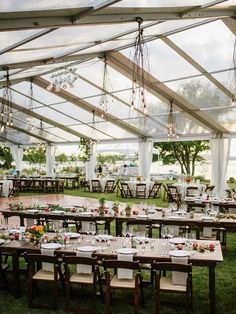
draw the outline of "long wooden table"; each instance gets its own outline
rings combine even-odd
[[[208,267],[209,273],[209,299],[210,313],[216,313],[215,279],[215,269],[218,262],[222,262],[223,258],[220,243],[219,241],[209,241],[215,244],[215,251],[213,252],[206,251],[203,253],[191,250],[191,254],[189,260],[192,264],[194,266]],[[13,267],[14,293],[16,297],[20,297],[20,287],[19,264],[19,258],[23,252],[40,252],[40,247],[27,240],[17,241],[8,241],[4,244],[0,246],[0,252],[7,252],[12,254]],[[154,248],[151,248],[148,242],[143,249],[138,248],[137,252],[134,256],[134,259],[145,262],[160,261],[170,261],[171,259],[169,252],[171,248],[167,241],[164,239],[153,239],[154,243]],[[117,249],[122,248],[124,242],[128,238],[114,237],[110,246],[105,242],[96,242],[95,245],[97,249],[94,253],[99,259],[106,258],[116,258],[117,254]],[[77,239],[72,241],[69,246],[63,246],[62,248],[55,250],[55,253],[60,254],[68,254],[75,253],[79,246],[87,245],[91,245],[92,236],[83,236],[80,244]],[[206,243],[206,241],[198,241],[199,243],[203,242]],[[127,246],[130,246],[129,242]]]
[[[236,215],[235,219],[231,218],[227,219],[228,218],[205,220],[203,214],[195,214],[194,218],[190,218],[189,214],[186,216],[170,216],[162,217],[162,213],[159,211],[154,214],[144,215],[135,215],[127,216],[121,215],[115,216],[110,214],[100,215],[96,212],[90,213],[82,212],[84,213],[79,213],[64,212],[64,214],[55,214],[52,212],[48,212],[41,210],[36,213],[30,213],[26,210],[20,211],[14,211],[6,209],[0,211],[2,213],[3,217],[7,219],[11,217],[16,216],[20,218],[20,225],[24,227],[24,219],[29,218],[37,220],[43,219],[48,220],[66,220],[78,222],[79,221],[105,221],[107,229],[110,235],[110,225],[113,220],[115,220],[116,230],[115,232],[116,236],[122,236],[122,227],[124,223],[138,224],[143,225],[149,225],[151,229],[152,225],[158,224],[163,225],[169,225],[188,226],[193,229],[200,230],[204,227],[223,228],[227,231],[236,232]],[[149,236],[152,236],[151,230]]]

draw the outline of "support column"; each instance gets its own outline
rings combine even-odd
[[[139,175],[143,177],[145,181],[150,181],[150,170],[152,161],[153,153],[153,141],[150,139],[147,140],[139,142],[139,159],[138,157],[139,163]]]
[[[211,184],[215,186],[214,192],[216,193],[220,193],[227,189],[226,178],[226,174],[228,163],[230,150],[230,146],[231,140],[227,138],[218,138],[210,140],[211,152],[212,165],[211,174]]]
[[[46,148],[46,156],[47,172],[47,176],[54,177],[55,173],[54,175],[55,156],[55,146],[47,145]]]
[[[10,144],[10,149],[13,159],[16,164],[16,171],[18,171],[19,175],[22,169],[23,153],[23,147],[20,145]]]
[[[90,157],[89,161],[87,161],[85,166],[86,174],[86,180],[90,180],[96,176],[96,166],[97,148],[97,144],[93,143],[91,144],[90,145]]]

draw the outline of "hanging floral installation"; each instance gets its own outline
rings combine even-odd
[[[34,122],[35,122],[33,117],[31,116],[31,112],[33,112],[33,84],[31,79],[30,83],[29,94],[29,106],[28,104],[29,114],[27,116],[27,122],[28,130],[33,130],[34,128]]]
[[[112,92],[112,87],[111,82],[108,71],[108,67],[106,55],[105,53],[102,58],[103,58],[103,63],[102,82],[102,87],[103,93],[101,94],[100,103],[100,108],[102,111],[101,118],[104,118],[104,115],[108,112],[109,106],[113,104],[113,98],[109,96],[107,92]]]
[[[6,130],[6,127],[14,125],[13,124],[13,119],[11,106],[12,100],[12,94],[10,86],[9,71],[8,67],[6,70],[6,85],[3,91],[3,100],[0,104],[0,110],[1,114],[0,123],[0,131],[3,132]]]
[[[168,134],[168,138],[169,140],[174,138],[178,138],[178,135],[176,131],[176,123],[174,118],[173,107],[173,99],[171,99],[170,102],[170,106],[167,122]]]
[[[147,114],[146,94],[144,73],[149,70],[148,55],[148,51],[147,46],[144,39],[142,24],[143,21],[141,17],[137,17],[136,20],[138,24],[138,33],[135,39],[134,45],[133,56],[130,57],[133,63],[132,76],[132,83],[131,106],[132,111],[136,108],[143,111],[144,114]]]

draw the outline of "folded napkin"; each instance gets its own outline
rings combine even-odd
[[[54,264],[45,262],[43,262],[42,265],[42,269],[46,271],[54,272]],[[49,249],[41,249],[41,255],[54,256],[54,248],[53,250]]]
[[[117,275],[118,279],[133,279],[133,270],[120,268],[120,269],[117,270]],[[133,261],[133,254],[118,254],[118,260],[123,261]]]
[[[187,278],[187,274],[181,272],[177,272],[176,271],[172,272],[172,284],[175,285],[181,285],[186,286]],[[172,261],[173,263],[184,264],[188,264],[188,257],[172,257]]]
[[[203,237],[210,238],[212,237],[212,227],[204,227],[203,230]]]
[[[92,274],[92,266],[88,265],[81,264],[77,264],[77,273],[80,274]],[[77,253],[76,251],[76,254],[78,257],[82,257],[91,258],[92,254],[92,252],[82,252],[78,251]]]

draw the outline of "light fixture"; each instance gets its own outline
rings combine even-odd
[[[74,83],[79,77],[80,76],[76,73],[77,69],[75,68],[67,68],[62,71],[52,74],[50,78],[51,78],[51,82],[49,86],[47,88],[48,91],[55,90],[55,92],[60,92],[61,89],[73,88],[74,87]]]
[[[105,53],[103,56],[103,63],[102,82],[102,87],[103,93],[101,94],[100,103],[100,109],[102,110],[101,117],[103,118],[104,116],[108,111],[109,106],[113,104],[113,98],[109,96],[107,92],[112,92],[111,80],[110,79],[108,71],[107,59]]]
[[[173,99],[171,99],[170,102],[170,107],[167,121],[168,135],[168,139],[178,138],[178,135],[176,131],[176,125],[174,117],[173,108]]]
[[[29,94],[29,106],[28,104],[29,114],[27,116],[27,122],[28,130],[33,130],[34,128],[34,122],[35,122],[33,117],[31,116],[31,112],[33,112],[33,84],[31,79],[30,83]]]
[[[10,86],[9,72],[9,68],[7,68],[6,71],[6,85],[3,91],[3,99],[1,103],[0,104],[0,132],[4,132],[5,131],[7,126],[12,126],[13,124],[13,119],[11,106],[12,100],[12,94]]]
[[[145,83],[144,74],[146,70],[147,72],[149,68],[148,61],[148,52],[147,47],[144,40],[143,31],[141,25],[144,20],[140,17],[136,17],[135,21],[136,20],[138,24],[138,33],[135,39],[133,56],[131,58],[133,64],[132,75],[132,83],[131,106],[131,112],[136,108],[143,111],[146,116],[147,112],[147,107],[145,99],[145,93],[146,95],[145,87]]]

